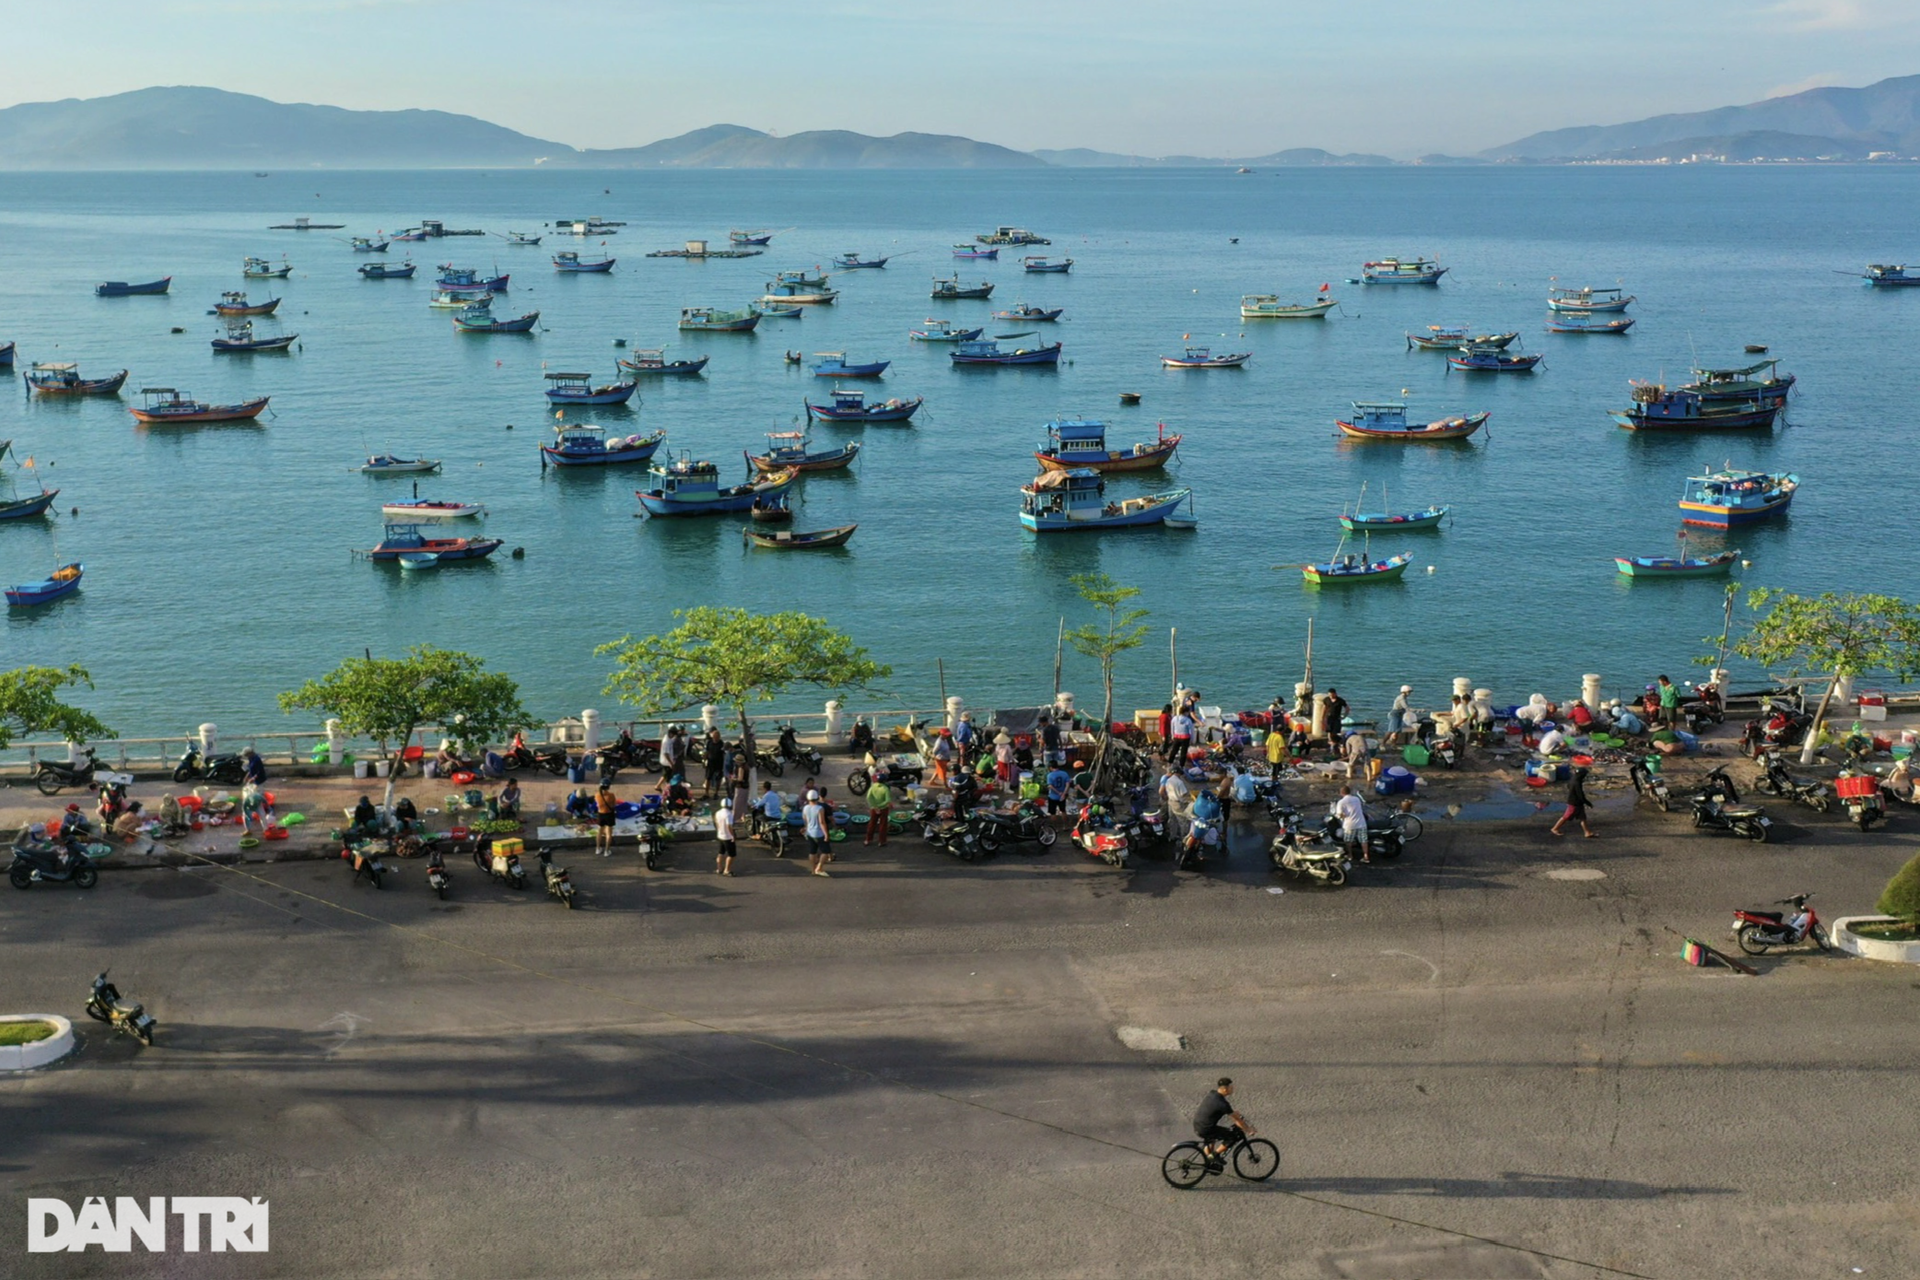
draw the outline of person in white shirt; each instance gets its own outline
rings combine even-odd
[[[1552,756],[1565,751],[1568,742],[1565,735],[1553,722],[1547,722],[1546,731],[1539,740],[1538,751],[1541,756]]]
[[[1339,819],[1341,826],[1341,837],[1349,856],[1357,856],[1363,863],[1372,861],[1367,851],[1368,831],[1364,802],[1353,791],[1351,786],[1342,784],[1340,796],[1334,806],[1334,816]]]
[[[718,845],[715,873],[730,876],[734,875],[732,867],[737,848],[731,798],[722,798],[714,815],[716,838]]]
[[[821,803],[818,791],[809,791],[802,812],[804,830],[809,843],[811,874],[823,877],[829,876],[825,866],[829,850],[825,808]]]
[[[1171,767],[1163,777],[1160,788],[1168,838],[1176,841],[1184,838],[1186,827],[1190,820],[1191,808],[1191,789],[1182,775]]]

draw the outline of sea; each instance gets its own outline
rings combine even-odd
[[[470,651],[513,677],[540,714],[616,713],[596,644],[670,629],[675,611],[709,603],[823,616],[894,669],[866,706],[1025,705],[1051,697],[1058,631],[1093,620],[1069,579],[1098,571],[1139,590],[1150,633],[1117,664],[1117,716],[1163,703],[1175,676],[1225,707],[1260,706],[1301,679],[1310,620],[1315,680],[1378,712],[1404,681],[1430,706],[1462,675],[1504,702],[1571,694],[1588,671],[1629,695],[1662,671],[1686,679],[1722,632],[1725,581],[1627,582],[1611,557],[1674,551],[1685,478],[1724,464],[1800,475],[1790,516],[1738,533],[1741,587],[1920,593],[1911,545],[1920,294],[1864,287],[1863,264],[1920,257],[1920,167],[1686,166],[1219,170],[115,173],[0,175],[0,337],[20,347],[11,396],[0,386],[0,434],[59,494],[56,519],[0,524],[0,581],[28,581],[71,559],[88,568],[78,595],[0,619],[0,665],[83,663],[98,686],[84,701],[127,736],[181,733],[206,720],[243,734],[312,728],[279,712],[275,696],[350,656],[424,643]],[[831,389],[785,351],[892,361],[869,395],[926,397],[911,427],[814,425],[815,447],[861,439],[857,468],[802,481],[796,527],[860,526],[845,550],[807,554],[747,550],[737,518],[637,519],[639,469],[542,470],[536,446],[553,432],[542,373],[578,370],[611,380],[622,343],[712,358],[704,377],[648,380],[630,408],[570,413],[620,432],[666,430],[668,454],[712,459],[729,475]],[[1102,418],[1119,446],[1177,431],[1186,438],[1168,472],[1113,478],[1114,496],[1190,486],[1199,529],[1037,536],[1016,515],[1050,419]],[[1629,434],[1609,420],[1638,380],[1684,382],[1691,367],[1742,365],[1760,343],[1799,379],[1781,426],[1723,436]],[[411,479],[360,475],[357,463],[386,450],[444,459],[420,495],[485,503],[484,532],[525,553],[413,575],[354,557],[382,536],[381,501],[411,494]],[[989,312],[1020,301],[1063,309],[1059,368],[952,368],[946,347],[907,340],[929,316],[1012,333]],[[891,258],[886,269],[835,274],[840,301],[746,335],[676,333],[683,306],[744,307],[778,270],[822,266],[844,251]],[[1416,557],[1404,582],[1334,590],[1304,586],[1299,563],[1329,558],[1362,491],[1369,509],[1452,505],[1447,526],[1345,549]],[[462,336],[427,302],[439,262],[512,273],[496,314],[541,313],[532,336]],[[1464,446],[1343,443],[1332,424],[1357,400],[1406,400],[1415,419],[1489,409],[1490,427]],[[1532,375],[1464,375],[1405,340],[1439,323],[1521,333],[1514,349],[1546,354]],[[1553,283],[1628,289],[1637,325],[1624,337],[1548,335],[1544,297]],[[215,355],[212,304],[228,289],[284,300],[260,331],[299,333],[287,355]],[[152,385],[220,403],[271,394],[257,425],[139,428],[126,411]],[[413,281],[364,281],[345,237],[390,232],[428,218],[496,234],[391,246],[421,267]],[[951,246],[1004,223],[1034,229],[1072,274],[1024,275],[1016,248],[992,262],[952,260]],[[75,360],[85,375],[132,371],[121,397],[49,400],[25,395],[26,367]],[[774,230],[768,253],[742,260],[651,259],[644,254],[733,228]],[[1360,263],[1387,255],[1436,257],[1450,269],[1438,287],[1361,287]],[[1240,321],[1243,293],[1310,299],[1324,283],[1340,304],[1325,321]],[[1163,371],[1158,359],[1192,345],[1253,354],[1240,370]],[[1097,708],[1099,669],[1068,648],[1062,685]],[[174,277],[166,297],[95,298],[96,282]],[[929,300],[932,278],[994,282],[992,302]],[[551,252],[618,257],[609,275],[556,275]],[[544,224],[593,216],[621,222],[616,234],[579,239]],[[286,281],[242,280],[248,254],[292,263]],[[299,215],[345,230],[269,231]],[[507,230],[546,234],[539,248],[509,247]],[[826,695],[799,690],[779,705],[806,711]],[[1684,546],[1728,545],[1698,530]]]

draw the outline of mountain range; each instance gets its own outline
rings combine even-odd
[[[0,110],[0,170],[555,167],[580,168],[924,168],[1385,166],[1402,163],[1381,155],[1295,148],[1252,157],[1142,156],[1083,149],[1021,151],[957,136],[908,132],[881,138],[837,129],[780,135],[723,123],[639,147],[585,150],[528,135],[469,116],[430,110],[364,111],[312,104],[289,104],[207,87],[150,87],[101,98],[22,104]],[[1790,160],[1842,160],[1920,157],[1920,76],[1907,76],[1859,88],[1824,88],[1703,112],[1664,115],[1629,123],[1549,130],[1470,156],[1426,155],[1413,163],[1433,164]]]

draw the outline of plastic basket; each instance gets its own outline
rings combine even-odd
[[[1879,778],[1869,775],[1852,776],[1835,778],[1835,793],[1842,799],[1861,799],[1874,795],[1879,788]]]

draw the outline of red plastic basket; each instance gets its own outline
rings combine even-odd
[[[1857,799],[1869,797],[1878,792],[1879,778],[1869,775],[1852,776],[1835,778],[1835,792],[1841,799]]]

